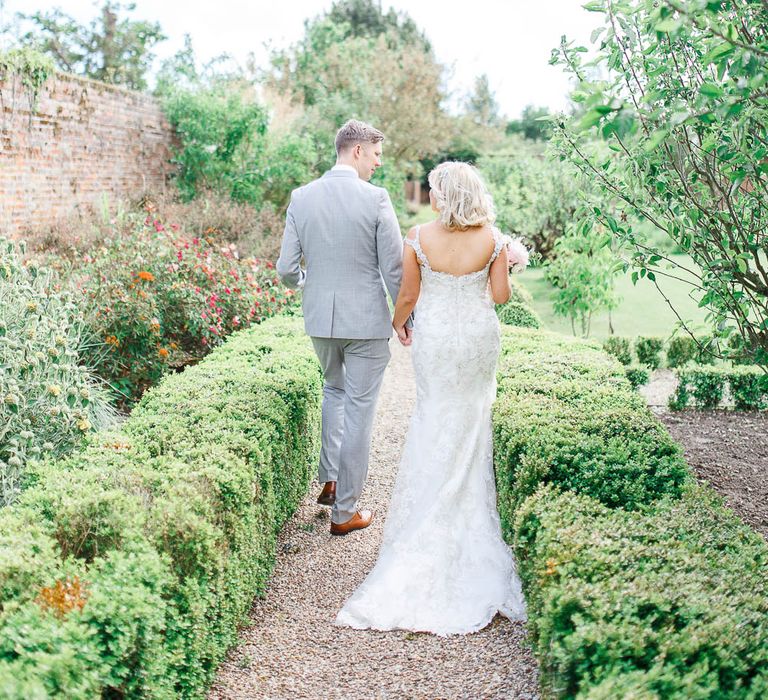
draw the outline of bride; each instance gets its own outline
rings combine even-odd
[[[510,619],[525,619],[525,605],[512,553],[502,539],[497,509],[492,452],[491,405],[495,398],[497,361],[500,348],[500,330],[493,304],[509,300],[508,253],[503,237],[492,224],[495,219],[492,200],[475,168],[465,163],[445,162],[429,173],[430,199],[438,219],[409,231],[404,252],[403,279],[392,323],[403,345],[411,345],[417,388],[416,403],[405,444],[377,562],[371,572],[344,605],[333,624],[361,629],[426,631],[441,635],[473,632],[485,627],[499,611]],[[404,325],[417,303],[413,333]]]

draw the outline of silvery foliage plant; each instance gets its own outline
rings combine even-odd
[[[113,425],[116,414],[109,401],[109,395],[93,372],[79,363],[80,353],[85,343],[93,342],[84,313],[73,292],[61,288],[53,272],[22,264],[23,247],[0,237],[0,504],[4,506],[14,501],[21,491],[26,466],[31,459],[64,454],[82,443],[86,434]]]

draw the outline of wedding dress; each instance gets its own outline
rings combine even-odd
[[[416,400],[387,517],[378,560],[365,580],[345,603],[333,624],[361,629],[426,631],[441,635],[475,632],[489,623],[498,611],[510,619],[525,619],[525,605],[513,555],[502,538],[497,508],[492,452],[491,405],[495,398],[497,361],[500,348],[499,324],[488,291],[489,268],[502,246],[501,234],[494,229],[495,248],[484,269],[460,276],[432,270],[420,245],[418,227],[414,238],[405,241],[413,247],[421,266],[421,291],[416,309],[412,349],[412,358],[416,380]]]

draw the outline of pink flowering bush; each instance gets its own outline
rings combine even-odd
[[[234,331],[272,316],[293,305],[293,292],[281,287],[272,262],[253,258],[241,258],[234,244],[219,244],[210,236],[187,236],[176,226],[148,216],[144,222],[129,233],[106,239],[78,261],[69,276],[90,308],[93,327],[104,344],[93,348],[93,364],[129,404],[171,368],[197,361]]]

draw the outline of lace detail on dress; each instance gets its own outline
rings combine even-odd
[[[337,615],[336,624],[362,628],[425,630],[441,635],[479,631],[499,612],[512,619],[525,619],[525,603],[513,556],[502,537],[497,507],[493,462],[491,408],[495,395],[497,362],[500,349],[500,328],[488,290],[488,269],[504,244],[496,230],[494,253],[483,270],[459,276],[432,270],[420,246],[418,227],[414,239],[405,239],[413,247],[422,266],[422,286],[415,317],[412,356],[418,393],[386,522],[380,555],[374,568]]]
[[[427,258],[420,245],[420,241],[419,237],[420,231],[420,225],[417,224],[414,239],[405,238],[405,243],[409,245],[413,248],[419,262],[423,266],[428,269],[431,269]]]

